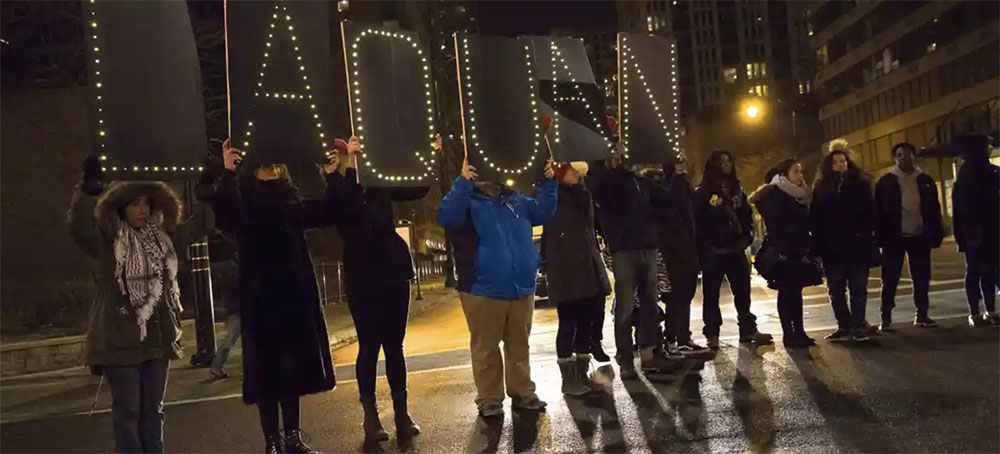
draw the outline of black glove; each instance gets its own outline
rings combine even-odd
[[[93,155],[84,159],[82,163],[83,176],[82,179],[81,190],[85,193],[92,196],[98,196],[104,191],[104,173],[99,158]]]

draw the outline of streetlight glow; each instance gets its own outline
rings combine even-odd
[[[750,118],[756,118],[759,113],[759,107],[755,105],[751,105],[746,108],[746,115]]]

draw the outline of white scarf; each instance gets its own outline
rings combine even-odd
[[[152,316],[163,293],[164,278],[168,279],[171,286],[166,297],[167,307],[181,311],[177,280],[178,260],[170,238],[162,229],[152,223],[137,230],[129,226],[125,222],[121,222],[114,244],[114,253],[116,261],[115,277],[119,284],[122,294],[128,296],[136,315],[141,340],[145,340],[147,333],[147,322]]]
[[[797,185],[792,183],[784,176],[779,174],[772,179],[771,183],[777,186],[781,190],[793,198],[799,203],[803,205],[811,205],[812,197],[811,191],[807,185]]]

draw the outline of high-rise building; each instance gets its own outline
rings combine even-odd
[[[1000,59],[1000,3],[991,1],[916,1],[812,2],[808,7],[810,32],[818,67],[813,82],[823,98],[819,113],[825,139],[843,138],[847,141],[861,165],[877,174],[887,171],[893,163],[892,148],[895,143],[910,142],[918,148],[949,143],[955,136],[969,131],[990,132],[998,129],[998,99],[1000,95]],[[933,159],[924,161],[924,169],[942,183],[943,206],[948,207],[953,168],[949,159]]]

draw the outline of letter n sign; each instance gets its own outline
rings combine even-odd
[[[618,41],[619,87],[619,106],[622,117],[619,127],[626,155],[631,162],[647,164],[668,162],[680,152],[679,133],[680,121],[676,41],[649,35],[620,33]]]
[[[435,178],[436,153],[431,145],[435,137],[433,91],[428,58],[416,35],[409,32],[388,30],[346,21],[341,23],[353,133],[362,140],[363,156],[358,167],[362,183],[368,186],[428,186]]]

